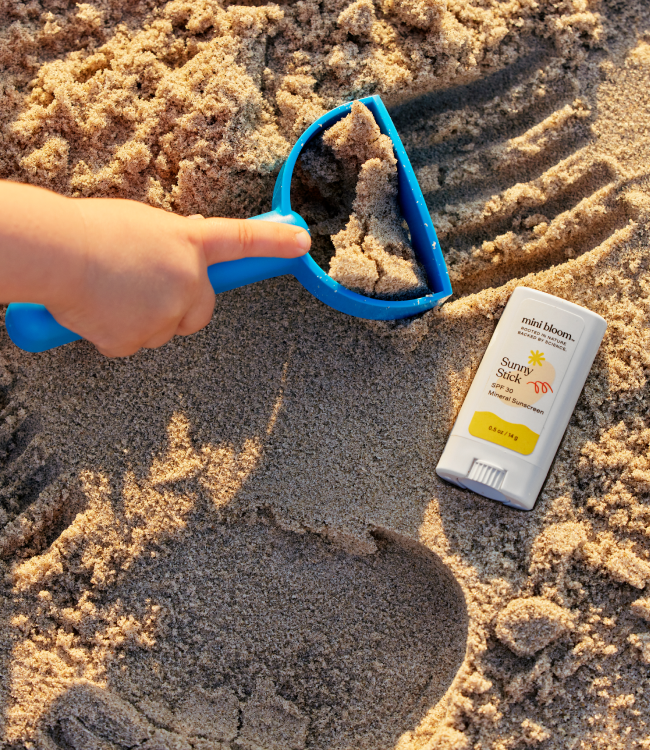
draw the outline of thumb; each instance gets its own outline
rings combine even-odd
[[[204,252],[208,265],[220,262],[239,259],[244,257],[267,256],[290,258],[305,254],[309,250],[311,243],[310,235],[303,229],[292,225],[269,221],[217,218],[209,218],[195,224],[200,229]]]

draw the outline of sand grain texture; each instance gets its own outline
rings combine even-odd
[[[352,210],[343,229],[331,236],[334,252],[329,262],[329,275],[347,288],[368,296],[390,299],[407,299],[422,296],[429,291],[424,270],[417,260],[408,236],[398,202],[397,163],[390,138],[382,134],[370,110],[359,101],[355,101],[349,114],[323,133],[301,160],[300,171],[306,178],[306,188],[314,190],[315,211],[323,211],[323,205],[333,193],[333,213],[350,202],[345,194],[354,192]],[[338,217],[339,222],[346,220],[344,214]]]
[[[122,361],[107,361],[82,342],[39,356],[19,352],[2,333],[0,344],[0,743],[9,750],[306,748],[396,750],[624,749],[649,747],[650,685],[650,426],[648,419],[650,352],[650,111],[650,14],[646,3],[375,0],[237,4],[204,0],[149,3],[24,4],[7,0],[0,8],[1,177],[45,185],[68,195],[122,195],[183,213],[246,215],[268,209],[275,174],[301,131],[330,107],[374,92],[384,96],[422,186],[448,262],[456,297],[438,311],[406,324],[370,326],[324,307],[291,278],[279,278],[218,296],[213,322],[204,332]],[[436,461],[510,293],[520,283],[586,306],[608,319],[608,330],[535,509],[526,515],[444,484],[435,475]],[[301,198],[314,234],[314,257],[324,263],[352,210],[353,193],[334,212]]]

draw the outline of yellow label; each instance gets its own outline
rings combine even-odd
[[[531,454],[535,447],[539,435],[523,424],[512,423],[502,419],[493,413],[488,411],[475,412],[469,426],[469,433],[473,436],[492,442],[525,455]]]

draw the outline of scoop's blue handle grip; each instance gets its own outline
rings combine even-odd
[[[39,353],[79,340],[81,336],[59,324],[43,305],[30,303],[12,303],[8,306],[5,316],[5,323],[8,334],[16,346],[31,353]],[[209,279],[216,293],[227,291],[258,281],[290,273],[299,259],[289,259],[273,257],[248,258],[215,264],[208,268]],[[290,224],[308,229],[303,219],[294,212],[281,213],[278,209],[252,218],[258,220],[264,220]]]
[[[12,303],[8,306],[5,316],[5,323],[8,334],[15,345],[26,351],[34,353],[42,352],[81,339],[81,336],[60,325],[43,305],[30,303]]]

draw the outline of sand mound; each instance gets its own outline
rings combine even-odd
[[[643,748],[650,738],[648,423],[650,220],[647,90],[650,84],[650,16],[646,4],[535,3],[330,0],[280,4],[212,2],[39,4],[6,1],[1,5],[0,174],[74,194],[129,196],[186,213],[245,215],[267,209],[278,166],[303,128],[333,105],[374,92],[385,96],[433,215],[458,298],[409,326],[371,328],[326,308],[290,279],[277,279],[219,296],[212,325],[200,334],[120,362],[105,361],[83,342],[38,357],[21,353],[2,337],[0,368],[0,742],[11,748],[356,748],[428,749]],[[509,294],[521,283],[587,306],[607,318],[608,331],[535,510],[524,515],[438,481],[434,466]],[[324,261],[352,210],[353,190],[340,227],[325,212],[314,220],[314,254]],[[411,352],[402,355],[391,343],[407,336]]]
[[[496,636],[515,653],[520,656],[531,656],[557,639],[568,631],[572,623],[570,613],[547,599],[540,597],[533,597],[526,599],[518,599],[511,601],[503,611],[498,615],[495,631]]]
[[[311,220],[329,208],[327,224],[346,223],[345,227],[331,237],[334,253],[329,262],[329,275],[347,288],[369,296],[391,299],[408,299],[421,296],[429,291],[424,270],[418,262],[411,246],[398,203],[397,163],[390,138],[382,134],[371,112],[360,102],[354,101],[350,114],[331,127],[306,147],[300,159],[297,192],[302,188],[309,192],[312,203],[305,206],[306,219]],[[349,204],[348,196],[355,192],[349,218],[344,211]],[[312,230],[318,235],[323,223],[317,223]]]

